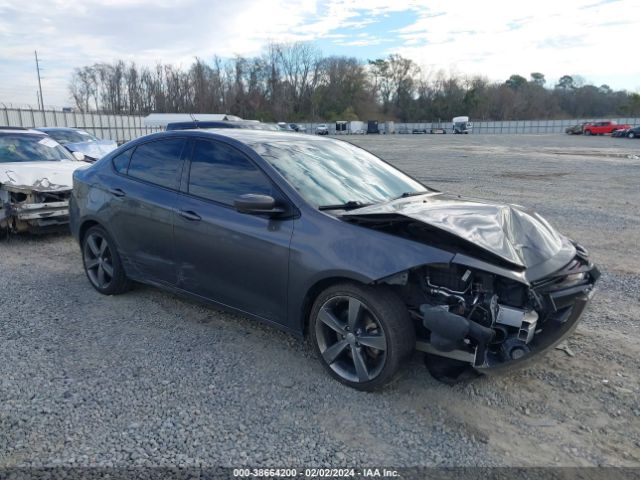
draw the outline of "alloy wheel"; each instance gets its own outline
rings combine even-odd
[[[84,245],[84,258],[85,268],[89,278],[95,287],[102,290],[108,288],[113,280],[114,275],[113,258],[111,249],[106,238],[96,232],[92,232],[86,237]]]
[[[343,295],[330,298],[323,304],[318,313],[316,324],[316,340],[323,359],[335,373],[345,380],[358,383],[368,382],[376,378],[384,368],[387,355],[387,340],[380,322],[367,306],[361,300],[350,296]]]

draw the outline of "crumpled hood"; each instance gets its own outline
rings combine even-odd
[[[532,267],[540,264],[567,248],[572,248],[565,237],[559,234],[547,221],[534,211],[517,205],[499,204],[439,193],[430,193],[423,195],[401,199],[387,203],[369,206],[345,213],[343,217],[355,217],[399,215],[415,220],[457,236],[507,261],[522,267]]]
[[[102,140],[100,141],[69,143],[68,143],[63,146],[72,152],[79,152],[87,156],[97,160],[117,148],[117,142],[110,140]]]
[[[89,166],[84,162],[62,161],[44,161],[40,162],[22,162],[0,163],[0,186],[4,185],[22,189],[37,191],[58,191],[71,190],[73,183],[72,175],[74,171],[84,166]]]

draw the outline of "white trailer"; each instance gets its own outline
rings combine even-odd
[[[454,134],[467,134],[471,132],[472,128],[472,124],[469,120],[469,116],[459,116],[453,118],[452,123],[453,124],[452,128]]]
[[[393,121],[386,121],[385,124],[385,133],[388,134],[394,134],[395,132],[395,125]]]
[[[349,124],[349,133],[352,134],[364,134],[365,132],[365,125],[363,121],[350,121]]]

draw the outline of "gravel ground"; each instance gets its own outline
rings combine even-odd
[[[82,271],[79,249],[69,236],[15,237],[0,244],[0,466],[132,466],[136,465],[269,466],[401,466],[544,465],[583,466],[599,465],[640,466],[640,349],[639,345],[640,291],[640,215],[640,140],[554,136],[395,136],[349,138],[438,189],[462,194],[534,206],[554,224],[589,248],[604,272],[600,288],[576,333],[568,341],[568,351],[554,350],[526,370],[478,379],[451,387],[432,380],[417,353],[399,380],[381,393],[360,393],[329,379],[308,344],[268,327],[142,285],[118,297],[103,297],[91,288]]]

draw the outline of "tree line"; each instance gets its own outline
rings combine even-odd
[[[209,63],[197,57],[188,68],[159,63],[154,68],[121,61],[94,64],[75,69],[68,88],[78,110],[121,114],[176,113],[230,113],[244,118],[271,121],[397,120],[402,122],[447,121],[457,115],[468,115],[476,120],[512,120],[623,116],[640,116],[640,94],[613,90],[607,85],[596,86],[587,83],[580,77],[565,75],[554,85],[547,85],[544,73],[534,72],[527,78],[516,73],[504,81],[492,81],[481,75],[464,75],[425,71],[410,59],[395,54],[365,62],[349,56],[325,56],[311,43],[273,44],[267,46],[262,54],[254,57],[237,57],[224,60],[215,56]]]

